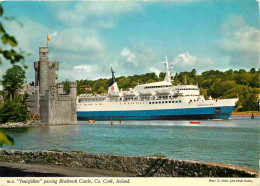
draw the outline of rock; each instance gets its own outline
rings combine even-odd
[[[135,156],[131,156],[96,154],[77,153],[63,152],[41,151],[32,151],[10,150],[0,150],[0,157],[1,161],[11,162],[30,163],[57,165],[72,167],[82,167],[97,168],[105,170],[113,170],[125,172],[133,173],[137,176],[144,176],[173,177],[209,177],[207,176],[216,177],[258,177],[259,175],[257,171],[252,170],[245,168],[234,166],[221,164],[189,161],[178,160],[169,158],[154,158]]]

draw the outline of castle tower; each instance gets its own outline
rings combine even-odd
[[[58,77],[59,63],[55,61],[50,61],[48,60],[49,48],[47,47],[39,47],[39,61],[35,62],[34,61],[35,77],[35,86],[39,86],[40,88],[39,92],[41,96],[45,94],[45,90],[49,90],[51,86],[56,86]]]
[[[48,54],[49,50],[48,47],[40,47],[39,50],[39,62],[38,66],[39,68],[38,72],[40,77],[39,80],[39,87],[40,87],[39,91],[40,95],[44,95],[45,94],[45,90],[49,89],[48,84]]]

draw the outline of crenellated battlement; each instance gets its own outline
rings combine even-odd
[[[39,48],[39,52],[49,52],[49,48],[47,47],[42,47],[44,46],[40,47]]]
[[[69,86],[71,87],[69,88],[77,88],[77,82],[70,82]]]
[[[59,88],[63,88],[64,87],[64,83],[62,81],[61,83],[57,83],[57,87]]]

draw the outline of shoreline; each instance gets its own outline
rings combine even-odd
[[[15,128],[30,127],[44,127],[57,126],[72,125],[78,125],[76,124],[62,124],[50,125],[41,123],[39,120],[29,120],[25,122],[11,122],[0,124],[0,129],[3,128]]]
[[[42,124],[39,120],[29,120],[25,122],[11,122],[0,124],[0,128],[13,128],[28,127],[45,127],[49,125]]]
[[[232,116],[252,116],[252,112],[254,115],[255,116],[260,116],[260,111],[247,111],[241,112],[233,111],[231,115]]]
[[[68,152],[46,151],[16,150],[4,149],[0,151],[0,158],[2,162],[13,164],[17,163],[25,165],[39,165],[53,167],[54,170],[59,168],[59,166],[76,168],[80,171],[86,168],[90,170],[98,169],[100,170],[120,173],[130,174],[136,177],[252,177],[259,178],[259,171],[251,169],[228,164],[188,160],[159,157],[141,156],[120,155],[104,154],[93,154],[81,152]],[[112,176],[118,176],[117,174]]]
[[[253,115],[245,114],[232,114],[231,117],[235,117],[233,116],[238,117],[251,117]],[[254,117],[259,117],[260,115],[254,115]]]

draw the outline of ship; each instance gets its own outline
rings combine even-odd
[[[86,94],[82,94],[77,97],[77,120],[92,120],[99,121],[116,120],[120,121],[129,120],[185,120],[230,119],[231,114],[239,98],[223,99],[213,99],[210,95],[209,99],[205,99],[204,95],[200,95],[200,90],[198,85],[189,85],[185,83],[182,85],[173,85],[172,82],[170,70],[172,70],[172,66],[169,68],[168,62],[166,57],[164,64],[166,68],[166,74],[163,81],[138,85],[125,91],[119,89],[115,77],[115,73],[111,66],[112,79],[109,85],[107,94],[103,93],[98,95]]]

